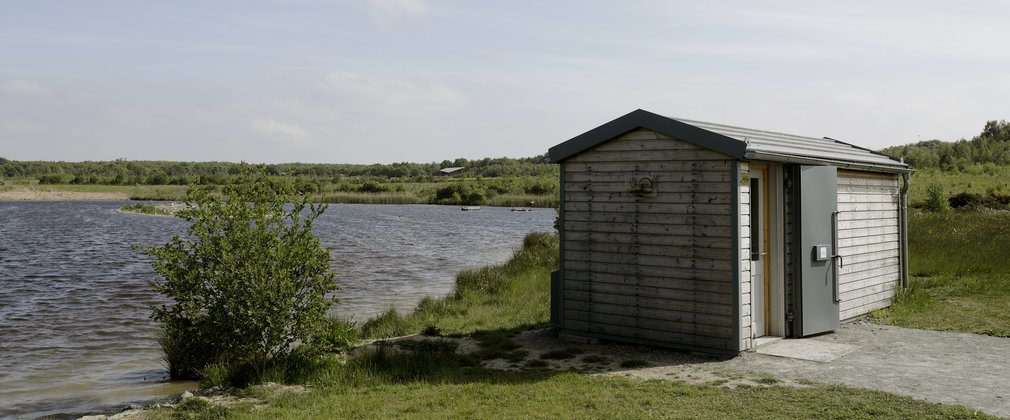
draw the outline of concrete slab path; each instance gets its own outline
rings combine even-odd
[[[780,377],[796,380],[802,379],[878,390],[934,402],[963,405],[993,415],[1010,418],[1010,339],[970,334],[928,331],[864,323],[845,324],[834,333],[803,339],[817,342],[859,347],[827,362],[821,362],[754,352],[746,352],[733,359],[717,363],[725,367],[747,371],[764,372]]]

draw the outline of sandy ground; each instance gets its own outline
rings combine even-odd
[[[128,200],[129,196],[125,193],[99,192],[83,192],[57,191],[43,190],[29,187],[27,188],[19,188],[8,190],[0,190],[0,201],[111,201]]]

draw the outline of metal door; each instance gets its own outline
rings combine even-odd
[[[839,326],[839,307],[837,299],[837,279],[834,261],[837,253],[834,244],[834,215],[837,210],[837,168],[832,166],[797,166],[794,175],[797,207],[792,210],[795,216],[795,232],[798,237],[794,241],[797,247],[794,251],[795,258],[794,307],[798,314],[794,317],[793,336],[806,336],[834,330]]]

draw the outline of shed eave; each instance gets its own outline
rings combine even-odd
[[[762,160],[777,162],[808,163],[821,165],[828,164],[840,167],[894,173],[912,172],[907,164],[869,149],[826,137],[818,138],[711,123],[678,118],[671,118],[638,109],[553,147],[548,150],[548,162],[559,163],[575,155],[637,129],[648,129],[690,144],[720,153],[733,159]]]
[[[746,148],[745,142],[686,123],[640,109],[638,109],[584,133],[549,149],[548,156],[551,163],[559,163],[564,160],[588,149],[640,128],[651,130],[725,155],[737,159],[743,158]]]
[[[905,164],[896,162],[892,165],[863,162],[817,158],[786,154],[753,151],[745,153],[744,159],[755,161],[764,161],[782,163],[789,163],[819,165],[829,165],[847,169],[868,170],[866,171],[893,173],[910,173],[914,171]]]

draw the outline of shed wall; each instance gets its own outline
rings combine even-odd
[[[751,195],[749,182],[740,182],[739,190],[740,202],[739,233],[740,237],[738,258],[740,262],[740,315],[740,349],[750,349],[752,345],[753,328],[752,321],[752,274],[755,262],[751,260]],[[749,162],[739,162],[739,169],[741,173],[749,173],[750,167]]]
[[[899,207],[900,182],[898,174],[884,174],[839,170],[838,175],[838,208],[840,212],[838,220],[839,255],[843,255],[843,266],[839,271],[840,319],[845,320],[891,305],[900,276]]]
[[[637,130],[579,153],[563,161],[563,329],[567,333],[644,342],[691,349],[733,352],[739,350],[739,291],[735,283],[742,250],[736,244],[734,221],[736,163],[725,156],[649,130]],[[649,179],[652,188],[640,189],[642,178]]]

